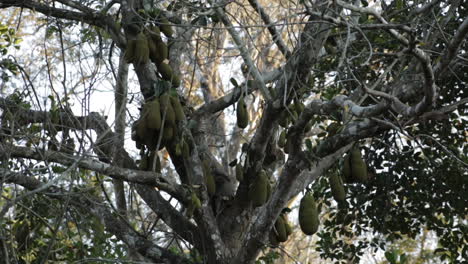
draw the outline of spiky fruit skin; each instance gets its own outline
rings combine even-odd
[[[307,235],[312,235],[317,232],[319,225],[318,211],[317,210],[315,200],[311,192],[307,192],[301,200],[300,204],[299,213],[299,222],[302,232]]]
[[[171,82],[173,87],[175,87],[179,86],[181,81],[179,76],[175,74],[171,66],[168,64],[164,62],[157,64],[157,67],[158,71],[161,75],[163,80],[169,81]]]
[[[249,194],[249,198],[255,208],[261,206],[266,203],[268,195],[267,185],[269,184],[268,176],[267,176],[266,172],[262,170],[258,175],[251,186],[250,185]]]
[[[190,148],[188,144],[185,140],[183,140],[182,145],[182,154],[184,158],[188,159],[190,156]]]
[[[285,226],[286,234],[288,238],[292,233],[292,228],[287,218],[286,214],[282,214],[281,217],[283,218]]]
[[[148,63],[149,59],[149,51],[148,42],[146,37],[143,32],[141,32],[136,36],[135,43],[135,47],[133,60],[132,62],[136,64],[143,64]]]
[[[269,243],[270,243],[272,247],[276,247],[279,246],[279,242],[277,238],[277,236],[274,230],[272,229],[269,234]]]
[[[340,202],[345,200],[345,196],[346,196],[343,183],[341,178],[338,174],[334,173],[331,176],[330,174],[329,182],[331,187],[332,195],[337,202]]]
[[[124,56],[124,60],[128,63],[132,63],[134,60],[135,55],[136,41],[134,40],[128,40],[127,45]]]
[[[238,102],[236,111],[237,123],[238,127],[242,129],[246,128],[248,124],[249,118],[247,108],[243,97],[241,96]]]
[[[174,96],[170,96],[170,98],[171,104],[175,114],[175,117],[176,121],[182,121],[185,119],[185,115],[183,111],[183,108],[178,98]]]
[[[351,180],[352,175],[351,168],[350,159],[350,155],[348,154],[346,154],[344,158],[343,165],[343,176],[344,182],[348,183],[352,182],[352,178]]]
[[[368,178],[367,173],[367,167],[363,159],[362,158],[359,148],[353,148],[351,152],[351,157],[350,161],[352,174],[352,178],[362,183],[366,183]]]
[[[175,125],[176,119],[175,113],[170,100],[170,95],[167,93],[165,93],[160,96],[160,106],[161,116],[163,116],[165,112],[165,120],[166,124]]]
[[[157,98],[152,101],[147,103],[144,108],[145,108],[145,118],[147,125],[147,127],[152,129],[159,130],[161,127],[161,117],[159,100]]]
[[[148,168],[148,159],[146,155],[142,155],[144,156],[141,156],[140,164],[139,165],[139,169],[142,170],[147,170]]]
[[[202,165],[204,174],[205,182],[209,196],[213,196],[215,194],[216,190],[216,185],[214,177],[211,171],[211,168],[208,160],[204,160]]]
[[[170,125],[166,125],[163,130],[163,135],[162,139],[167,142],[171,140],[173,138],[174,134],[174,130],[172,126]]]
[[[237,164],[235,168],[236,175],[236,179],[240,182],[243,181],[244,176],[243,169],[242,165],[241,164]]]
[[[278,147],[283,148],[285,147],[286,141],[286,132],[284,129],[280,134],[278,141]]]
[[[276,221],[274,226],[276,231],[277,236],[277,240],[280,242],[284,242],[287,241],[287,235],[285,223],[283,218],[280,215]]]
[[[171,38],[174,32],[170,23],[167,18],[163,17],[160,18],[161,24],[159,25],[161,32],[163,32],[167,37]]]
[[[282,111],[278,120],[279,125],[284,128],[288,128],[287,127],[289,123],[289,114],[287,110],[283,110],[285,111]]]

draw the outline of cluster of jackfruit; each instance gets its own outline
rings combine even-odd
[[[168,63],[168,48],[167,43],[165,43],[161,36],[161,31],[168,38],[172,37],[173,33],[173,30],[166,17],[161,14],[157,15],[158,25],[148,25],[144,30],[139,32],[133,39],[129,39],[127,45],[124,57],[127,63],[142,64],[147,64],[150,60],[156,65],[157,69],[163,80],[171,82],[174,87],[179,86],[181,81],[179,76],[175,74],[172,68]]]
[[[303,197],[300,202],[299,215],[299,222],[302,232],[307,235],[311,235],[317,232],[319,225],[318,211],[315,200],[313,196],[312,192],[308,191]]]
[[[272,246],[277,246],[280,244],[278,243],[286,242],[288,238],[292,233],[292,228],[285,213],[281,213],[269,234],[269,241]]]
[[[344,182],[349,183],[359,182],[360,183],[367,183],[368,179],[367,166],[362,157],[361,152],[359,148],[355,147],[345,157],[343,163],[343,176]]]
[[[289,105],[289,107],[282,112],[281,112],[280,116],[278,120],[279,125],[285,129],[281,129],[280,135],[279,135],[277,143],[278,147],[282,148],[285,153],[288,154],[290,153],[293,147],[292,136],[288,131],[288,127],[293,124],[294,121],[298,119],[299,115],[305,110],[305,106],[301,101],[295,100],[293,104]],[[304,132],[310,131],[315,122],[314,120],[310,120],[304,127]]]
[[[263,205],[267,202],[271,195],[272,187],[271,188],[270,178],[265,170],[261,170],[255,178],[253,182],[249,187],[249,194],[248,192],[249,199],[254,207],[259,207]]]
[[[176,122],[184,120],[185,116],[182,106],[177,96],[173,96],[166,92],[160,96],[153,99],[145,103],[142,108],[139,119],[132,125],[132,140],[136,141],[136,147],[141,150],[144,145],[149,151],[153,151],[161,149],[169,143],[174,144],[176,150],[176,154],[180,154],[187,158],[191,152],[188,144],[184,138],[179,136],[178,133]]]
[[[299,116],[303,111],[305,107],[303,103],[298,100],[295,100],[294,103],[290,104],[288,108],[281,112],[278,122],[281,127],[286,128],[292,123],[296,120],[297,120]]]

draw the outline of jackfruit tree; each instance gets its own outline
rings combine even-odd
[[[351,1],[301,0],[297,1],[105,0],[0,0],[0,70],[0,258],[8,263],[130,262],[161,263],[280,263],[299,262],[366,263],[366,254],[379,251],[391,263],[403,263],[411,258],[395,251],[395,245],[405,239],[414,241],[431,231],[436,242],[430,253],[441,261],[460,263],[468,260],[468,158],[467,154],[468,8],[465,1]],[[313,239],[304,251],[304,238]]]

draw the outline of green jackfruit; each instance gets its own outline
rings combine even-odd
[[[248,111],[244,101],[243,97],[242,95],[239,99],[237,106],[236,112],[237,122],[238,127],[243,129],[248,126],[249,118]]]
[[[272,247],[277,247],[279,244],[279,240],[278,242],[277,236],[274,230],[272,229],[269,234],[269,243],[270,243]]]
[[[287,110],[283,110],[280,115],[278,121],[279,125],[284,128],[288,128],[287,127],[289,123],[289,114]]]
[[[190,156],[190,147],[188,143],[184,140],[182,142],[182,154],[184,158],[188,159]]]
[[[281,214],[282,219],[283,218],[285,226],[286,234],[288,238],[292,233],[292,228],[290,224],[286,215],[287,214]]]
[[[346,196],[344,188],[342,179],[341,178],[338,174],[334,173],[331,174],[329,178],[329,182],[331,187],[332,195],[337,202],[346,200],[345,199],[345,195]]]
[[[175,74],[174,73],[174,72],[170,65],[164,62],[157,64],[157,67],[158,71],[161,75],[164,80],[169,81],[173,84],[171,85],[175,87],[179,86],[181,81],[179,76]]]
[[[241,164],[237,164],[235,168],[236,175],[236,179],[240,182],[242,181],[244,177],[243,168]]]
[[[352,174],[352,178],[359,182],[364,183],[366,183],[368,179],[367,172],[367,167],[363,159],[362,158],[361,153],[359,148],[353,148],[351,152],[351,157],[350,161]]]
[[[283,148],[285,147],[286,141],[286,132],[284,129],[280,134],[278,141],[278,147]]]
[[[145,115],[146,121],[146,125],[147,123],[148,128],[159,130],[161,127],[161,119],[160,106],[158,98],[157,98],[152,101],[148,102],[145,107],[146,113],[146,117]]]
[[[285,223],[283,218],[280,215],[276,221],[274,226],[277,235],[277,239],[279,242],[283,242],[287,241],[287,235]]]
[[[272,187],[270,182],[268,179],[267,184],[267,199],[266,197],[267,201],[271,196],[272,191]]]
[[[257,176],[252,184],[249,189],[249,198],[255,208],[261,206],[266,203],[267,199],[267,187],[269,179],[265,171],[263,169]]]
[[[163,135],[162,139],[167,142],[168,142],[173,138],[174,134],[174,130],[172,125],[168,124],[164,127],[163,131]]]
[[[127,41],[127,46],[124,54],[124,58],[127,63],[131,63],[134,61],[135,57],[136,40],[135,40],[132,39]]]
[[[166,17],[160,17],[160,22],[161,24],[159,25],[161,32],[162,32],[168,37],[172,37],[172,36],[174,32],[170,23]]]
[[[177,156],[181,156],[182,152],[182,148],[181,143],[177,143],[175,147],[175,155]]]
[[[172,107],[175,113],[175,117],[176,121],[181,121],[185,120],[185,115],[183,111],[183,108],[178,98],[179,97],[170,96],[170,100],[172,105]]]
[[[319,223],[318,212],[317,210],[315,200],[311,192],[307,192],[301,200],[300,204],[299,213],[299,222],[302,232],[307,235],[311,235],[318,231]]]
[[[216,190],[216,185],[214,177],[211,171],[211,168],[208,160],[203,160],[203,170],[204,174],[205,182],[207,189],[209,195],[212,196],[215,194]]]
[[[297,100],[295,100],[294,104],[294,108],[298,115],[300,115],[303,111],[305,109],[305,105],[301,102]]]
[[[148,63],[149,59],[149,50],[147,38],[143,32],[141,32],[136,36],[135,43],[133,60],[132,62],[136,64],[143,64]]]
[[[352,177],[351,167],[350,160],[350,155],[348,154],[346,154],[343,161],[343,178],[344,182],[349,183],[353,182],[352,181],[351,177]]]
[[[163,116],[165,112],[165,120],[168,124],[175,125],[176,118],[174,110],[171,103],[169,94],[167,93],[165,93],[160,96],[160,106],[161,116]]]
[[[142,155],[144,156],[141,156],[140,164],[139,165],[139,169],[142,170],[147,170],[148,168],[148,159],[146,155]]]
[[[200,200],[196,194],[196,193],[192,191],[191,194],[190,202],[187,208],[186,214],[190,219],[193,215],[194,211],[200,209],[202,205]]]

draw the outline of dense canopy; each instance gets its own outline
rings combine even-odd
[[[139,262],[152,263],[372,263],[427,263],[468,261],[468,109],[468,37],[468,6],[465,1],[421,0],[414,1],[266,0],[223,1],[183,0],[171,1],[139,0],[0,0],[0,194],[0,258],[7,263]]]

